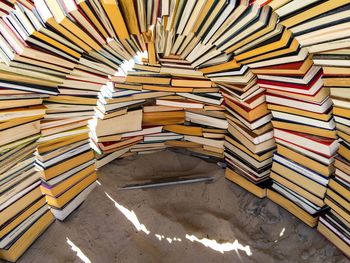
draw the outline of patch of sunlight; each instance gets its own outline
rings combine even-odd
[[[157,234],[154,235],[158,238],[158,240],[162,241],[160,240],[162,240],[164,236]]]
[[[121,72],[118,73],[126,75],[128,71],[134,71],[133,66],[134,68],[135,63],[141,63],[143,58],[148,58],[148,54],[147,51],[143,51],[145,52],[137,52],[137,55],[133,57],[134,58],[127,61],[124,61],[120,66]]]
[[[205,246],[210,248],[216,251],[218,251],[222,253],[234,250],[238,253],[238,249],[243,251],[249,256],[253,255],[250,249],[250,246],[244,246],[238,242],[238,239],[231,243],[229,242],[223,243],[219,243],[215,240],[213,240],[205,238],[200,239],[193,235],[190,235],[186,234],[186,238],[192,242],[196,241],[204,245]]]
[[[67,242],[71,247],[72,251],[76,252],[78,257],[85,263],[91,263],[91,262],[87,256],[82,252],[80,248],[78,248],[67,236],[66,238]]]
[[[285,229],[286,228],[283,228],[280,233],[280,237],[282,237],[284,235]]]
[[[132,223],[137,230],[137,231],[141,231],[147,234],[147,235],[151,233],[150,232],[146,227],[144,224],[141,224],[138,218],[134,212],[135,211],[129,210],[125,207],[121,205],[117,202],[106,192],[105,191],[106,196],[113,202],[118,210]]]
[[[155,233],[155,237],[160,241],[163,241],[161,240],[166,239],[169,243],[176,242],[180,242],[183,240],[180,238],[176,237],[170,238],[172,237],[165,237],[164,235],[156,234]]]

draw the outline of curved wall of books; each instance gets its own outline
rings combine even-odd
[[[267,196],[311,227],[315,227],[349,257],[350,252],[348,241],[350,217],[350,144],[349,41],[350,1],[232,0],[228,1],[196,0],[99,0],[9,0],[0,2],[0,71],[0,258],[16,261],[30,245],[55,219],[64,220],[86,197],[93,189],[97,178],[96,169],[115,159],[135,154],[153,153],[171,147],[184,148],[195,154],[225,160],[227,164],[225,177],[261,198]]]

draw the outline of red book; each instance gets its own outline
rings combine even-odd
[[[290,143],[313,152],[323,155],[327,157],[331,157],[336,154],[338,147],[339,149],[339,144],[337,140],[308,134],[286,130],[278,129],[274,128],[274,137],[279,139]]]
[[[263,85],[268,85],[275,86],[291,88],[296,89],[309,90],[322,76],[322,71],[319,71],[310,82],[306,85],[296,84],[284,82],[268,80],[262,80],[260,79],[256,82],[263,87],[265,86]]]

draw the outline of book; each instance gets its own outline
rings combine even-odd
[[[209,160],[223,160],[227,163],[226,178],[261,198],[266,196],[314,228],[320,215],[319,230],[344,251],[348,235],[349,211],[347,198],[350,179],[349,84],[349,1],[299,1],[279,0],[205,1],[81,0],[0,1],[0,179],[1,241],[0,255],[9,260],[16,260],[50,222],[51,216],[39,193],[39,183],[55,217],[64,220],[81,204],[96,185],[95,170],[116,159],[139,154],[150,154],[170,148],[186,148],[192,155]],[[42,212],[33,216],[42,207]]]

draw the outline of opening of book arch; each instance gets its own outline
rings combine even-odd
[[[151,200],[137,200],[139,192],[166,191],[162,198],[175,198],[186,193],[180,189],[196,191],[199,200],[205,187],[210,187],[230,202],[248,191],[251,204],[267,204],[284,213],[289,225],[282,230],[298,236],[295,221],[316,229],[308,231],[329,248],[315,262],[345,262],[350,255],[350,62],[350,0],[133,0],[0,0],[0,258],[7,261],[36,262],[35,253],[30,247],[45,230],[68,218],[74,210],[79,218],[79,206],[105,182],[111,184],[106,196],[112,201],[114,214],[117,208],[143,234],[151,233],[132,211],[120,204],[112,196],[116,194],[137,198],[133,202],[152,206]],[[180,237],[168,237],[160,232],[153,233],[159,240],[166,239],[169,244],[186,240],[203,243],[207,248],[221,252],[239,250],[241,262],[251,262],[255,249],[248,240],[243,246],[233,237],[222,242],[190,233]],[[168,175],[150,177],[146,182],[130,176],[119,185],[117,171],[122,171],[128,162],[136,162],[146,157],[140,170],[153,170],[156,162],[168,167]],[[209,169],[212,174],[203,169],[198,173],[184,173],[191,159]],[[68,236],[63,246],[70,245],[83,262],[91,262]],[[264,221],[257,212],[253,227],[260,228]],[[239,204],[233,203],[231,214],[241,213]],[[180,160],[180,176],[171,170]],[[307,255],[292,255],[299,261]],[[98,202],[96,197],[83,203]],[[216,251],[212,259],[223,256]],[[266,203],[261,203],[258,198],[265,198]],[[152,247],[162,244],[156,240]],[[266,262],[275,262],[271,256]],[[137,262],[160,262],[143,260]],[[159,213],[169,208],[162,207]]]

